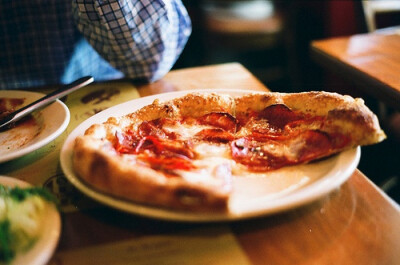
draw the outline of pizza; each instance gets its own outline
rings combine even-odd
[[[256,176],[285,168],[307,163],[311,163],[357,146],[375,144],[385,139],[385,135],[379,125],[378,119],[365,105],[362,99],[325,92],[278,93],[250,93],[235,97],[229,95],[213,93],[192,93],[166,101],[157,100],[129,114],[119,117],[110,117],[104,123],[91,125],[83,135],[77,137],[74,144],[72,159],[74,171],[87,184],[104,193],[138,203],[177,210],[194,211],[225,212],[229,211],[229,200],[233,190],[232,179],[252,174]]]

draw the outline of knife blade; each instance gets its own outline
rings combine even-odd
[[[7,115],[0,120],[0,129],[4,129],[7,126],[9,126],[24,117],[36,110],[41,109],[49,105],[59,98],[60,98],[79,89],[80,88],[86,86],[94,81],[93,77],[87,76],[79,79],[69,84],[63,86],[59,89],[31,103]]]

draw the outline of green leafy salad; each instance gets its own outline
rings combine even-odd
[[[34,245],[40,234],[42,229],[41,224],[43,213],[46,206],[46,202],[50,202],[55,203],[55,199],[48,191],[43,188],[37,187],[32,187],[22,188],[16,187],[12,188],[4,186],[0,184],[0,264],[7,264],[11,262],[17,253],[24,252],[28,250]]]

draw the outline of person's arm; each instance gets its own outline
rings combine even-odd
[[[191,33],[191,23],[185,8],[180,0],[73,0],[73,7],[74,17],[79,29],[95,50],[107,60],[112,65],[130,78],[143,78],[149,81],[154,81],[162,77],[170,70],[182,51]]]

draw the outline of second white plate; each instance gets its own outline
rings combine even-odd
[[[61,134],[66,128],[70,120],[70,113],[66,105],[59,100],[56,101],[40,111],[40,119],[37,119],[37,128],[34,128],[35,132],[27,130],[22,132],[18,126],[8,130],[0,132],[0,142],[1,146],[0,151],[0,163],[8,161],[25,155],[49,143]],[[26,105],[46,95],[34,92],[13,90],[0,90],[0,98],[21,98],[25,99],[25,105]],[[38,134],[32,137],[32,133]]]
[[[24,253],[17,253],[16,258],[12,261],[11,265],[43,265],[47,263],[53,254],[57,246],[58,242],[61,232],[61,217],[54,204],[47,203],[46,208],[44,213],[43,222],[40,226],[44,228],[42,234],[32,247],[31,249]],[[31,186],[28,183],[12,177],[0,176],[0,182],[3,186],[12,187],[18,187],[25,188]]]

